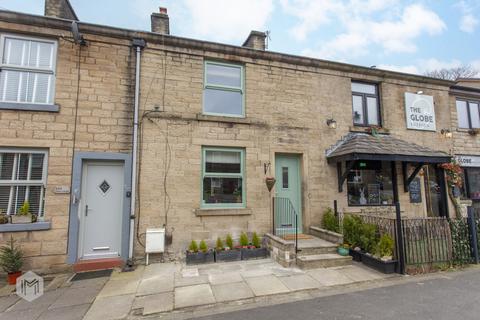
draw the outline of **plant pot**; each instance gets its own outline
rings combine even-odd
[[[17,278],[21,276],[22,275],[22,271],[17,271],[19,272],[9,273],[7,274],[7,278],[9,286],[10,285],[15,285],[16,283]]]
[[[205,252],[191,252],[187,251],[186,254],[186,264],[189,265],[199,264],[212,263],[215,261],[215,256],[214,251],[210,251],[203,253]]]
[[[357,251],[353,249],[349,249],[349,255],[352,256],[353,260],[353,261],[360,262],[362,261],[362,253],[359,251]]]
[[[241,253],[243,253],[239,250],[232,249],[234,250],[215,250],[215,261],[218,262],[240,261],[242,256]]]
[[[268,253],[266,248],[242,248],[241,251],[241,259],[243,260],[258,259],[262,259],[268,257]]]
[[[338,247],[337,249],[337,253],[342,256],[348,256],[349,254],[349,249],[342,247]]]
[[[21,224],[30,223],[32,222],[32,218],[31,215],[20,215],[16,214],[18,215],[12,215],[11,218],[13,220],[11,220],[13,224]]]
[[[362,263],[369,267],[370,267],[385,274],[390,274],[395,272],[397,263],[397,260],[394,260],[384,261],[373,256],[365,253],[363,253],[362,256]]]

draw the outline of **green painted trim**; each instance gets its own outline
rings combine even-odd
[[[238,64],[226,63],[222,62],[210,61],[206,60],[204,63],[204,72],[203,79],[204,83],[203,87],[202,110],[202,114],[209,115],[229,117],[245,118],[245,66]],[[205,102],[205,89],[209,89],[223,91],[240,92],[242,97],[242,114],[219,113],[207,112],[204,110]],[[239,87],[226,86],[214,84],[208,84],[207,79],[207,65],[215,65],[229,67],[239,68],[241,72],[241,86]]]
[[[200,188],[201,191],[200,196],[200,208],[211,209],[231,209],[246,208],[246,193],[245,170],[245,148],[218,147],[207,147],[203,146],[202,149],[201,173]],[[203,179],[206,177],[240,177],[242,180],[242,203],[234,203],[208,204],[204,202],[203,196],[204,192],[203,185]],[[222,151],[239,152],[240,156],[241,166],[240,164],[241,172],[237,174],[233,173],[206,173],[205,169],[206,165],[205,158],[206,160],[206,151]]]

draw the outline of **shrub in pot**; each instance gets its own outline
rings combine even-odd
[[[215,258],[216,262],[222,262],[237,261],[241,260],[241,251],[237,249],[232,249],[233,247],[233,240],[231,236],[232,235],[227,235],[226,242],[227,246],[225,248],[222,240],[219,236],[217,239],[215,251]]]
[[[361,262],[362,258],[360,246],[361,242],[360,238],[361,236],[361,230],[363,223],[360,217],[351,215],[345,215],[343,222],[343,231],[344,239],[345,243],[349,244],[349,253],[352,257],[354,261]]]
[[[7,224],[9,222],[9,218],[8,216],[4,214],[0,214],[0,224]]]
[[[248,236],[244,233],[241,234],[240,241],[241,248],[242,260],[257,259],[266,258],[268,253],[266,248],[261,247],[260,239],[255,231],[252,236],[252,240],[249,244]]]
[[[397,265],[397,261],[393,259],[394,241],[390,235],[384,234],[380,239],[376,245],[374,255],[368,253],[364,254],[362,258],[362,262],[366,265],[386,274],[394,273]]]
[[[12,285],[16,284],[16,280],[22,274],[21,269],[23,265],[23,253],[21,249],[16,246],[12,236],[8,244],[0,248],[0,265],[4,272],[8,273],[7,274],[8,284]]]
[[[197,264],[201,264],[214,262],[215,258],[215,254],[214,254],[213,250],[209,250],[207,244],[203,239],[198,246],[196,241],[193,239],[186,253],[186,261],[187,265]]]
[[[344,243],[343,245],[338,246],[337,251],[338,254],[342,256],[347,256],[349,255],[349,251],[350,247],[348,244]]]
[[[32,221],[32,217],[30,214],[30,205],[28,201],[25,201],[22,206],[18,209],[16,214],[11,216],[12,222],[13,223],[31,223]]]

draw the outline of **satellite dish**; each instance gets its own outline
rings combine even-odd
[[[83,36],[79,31],[78,25],[76,21],[73,21],[71,26],[71,30],[74,40],[74,41],[76,44],[85,45],[86,43],[86,42],[83,37]]]

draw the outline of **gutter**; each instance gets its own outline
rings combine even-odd
[[[144,39],[134,38],[132,41],[132,45],[135,50],[136,54],[135,77],[134,109],[133,128],[132,155],[132,159],[131,164],[132,168],[131,173],[131,195],[130,218],[129,241],[129,252],[127,266],[133,266],[134,236],[136,206],[137,184],[137,165],[138,143],[138,129],[139,109],[140,87],[140,76],[141,56],[141,52],[146,44]]]

